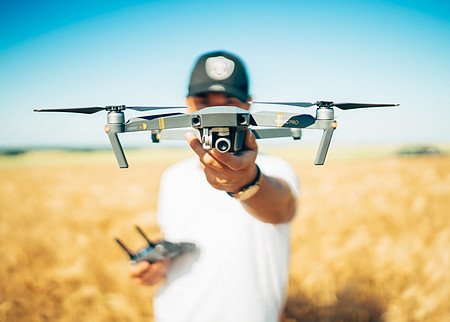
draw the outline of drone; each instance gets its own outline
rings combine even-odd
[[[338,126],[334,116],[334,107],[344,110],[379,107],[394,107],[400,104],[344,103],[335,103],[331,101],[317,101],[315,102],[252,102],[255,104],[292,106],[294,111],[288,112],[273,110],[264,110],[252,112],[238,107],[230,106],[212,106],[190,113],[186,113],[187,106],[136,106],[114,105],[103,107],[91,107],[44,109],[35,109],[34,112],[61,112],[91,114],[101,111],[107,111],[107,123],[104,128],[110,142],[120,168],[128,168],[128,163],[117,134],[144,131],[151,131],[152,142],[157,143],[162,139],[184,139],[184,135],[180,135],[179,131],[168,131],[175,129],[186,131],[196,130],[205,150],[217,149],[221,153],[237,153],[244,148],[243,144],[246,131],[250,129],[257,139],[291,137],[295,140],[301,139],[301,129],[313,129],[322,130],[323,132],[314,164],[323,165],[325,161],[333,133]],[[153,114],[130,118],[127,122],[124,111],[128,109],[139,111],[153,111]],[[298,107],[303,108],[308,108],[316,106],[315,116],[299,113]]]
[[[140,227],[136,225],[136,228],[141,235],[147,242],[147,246],[142,248],[135,252],[131,251],[119,238],[115,238],[115,240],[118,244],[125,252],[129,256],[131,264],[135,264],[142,261],[146,261],[150,263],[153,263],[167,259],[172,259],[186,253],[191,253],[196,251],[197,249],[196,245],[192,243],[184,242],[175,243],[164,240],[156,242],[152,242]]]

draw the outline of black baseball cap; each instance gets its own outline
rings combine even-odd
[[[221,92],[237,98],[245,103],[249,97],[249,81],[246,69],[240,58],[235,55],[225,51],[215,51],[206,53],[199,57],[196,62],[192,71],[188,89],[188,96],[194,96],[204,94],[210,92]]]

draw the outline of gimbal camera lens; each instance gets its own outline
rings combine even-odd
[[[221,153],[225,153],[229,151],[231,147],[231,143],[229,139],[225,138],[219,138],[216,142],[215,146],[217,150]]]

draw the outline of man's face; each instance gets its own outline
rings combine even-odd
[[[239,98],[231,97],[223,93],[215,92],[210,92],[200,96],[188,96],[186,100],[186,104],[190,107],[190,111],[194,112],[206,107],[215,106],[233,106],[248,110],[250,107],[250,103],[240,101]]]

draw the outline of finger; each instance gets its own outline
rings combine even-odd
[[[189,145],[194,152],[201,158],[207,151],[203,149],[200,141],[193,133],[189,132],[188,131],[185,135],[185,137]]]
[[[244,140],[244,145],[246,148],[246,149],[257,152],[258,151],[258,147],[255,136],[251,130],[247,129],[246,134]]]
[[[222,170],[223,168],[222,164],[219,163],[207,150],[203,149],[202,145],[198,138],[193,134],[189,132],[185,134],[185,136],[188,142],[188,143],[194,152],[198,155],[201,162],[202,163],[206,166],[214,168],[218,170]]]
[[[247,168],[254,164],[256,159],[256,155],[257,155],[256,151],[249,150],[240,152],[239,154],[221,153],[214,149],[212,152],[213,157],[219,162],[225,165],[233,170],[239,170]]]
[[[244,169],[250,166],[255,162],[258,150],[258,147],[256,142],[256,138],[251,130],[247,129],[244,139],[244,145],[247,149],[239,151],[235,154],[225,153],[221,153],[215,148],[211,153],[214,158],[225,165],[234,170]]]
[[[149,263],[145,261],[140,261],[142,262],[139,262],[131,268],[130,275],[133,278],[139,278],[145,274],[150,268],[150,263]]]
[[[158,281],[159,277],[159,272],[156,270],[152,269],[144,274],[140,280],[140,283],[144,285],[152,285],[156,283]]]
[[[155,284],[161,280],[165,275],[166,273],[167,267],[166,262],[162,261],[160,262],[156,262],[151,265],[151,269],[147,270],[141,280],[143,284],[147,285],[151,285]]]

